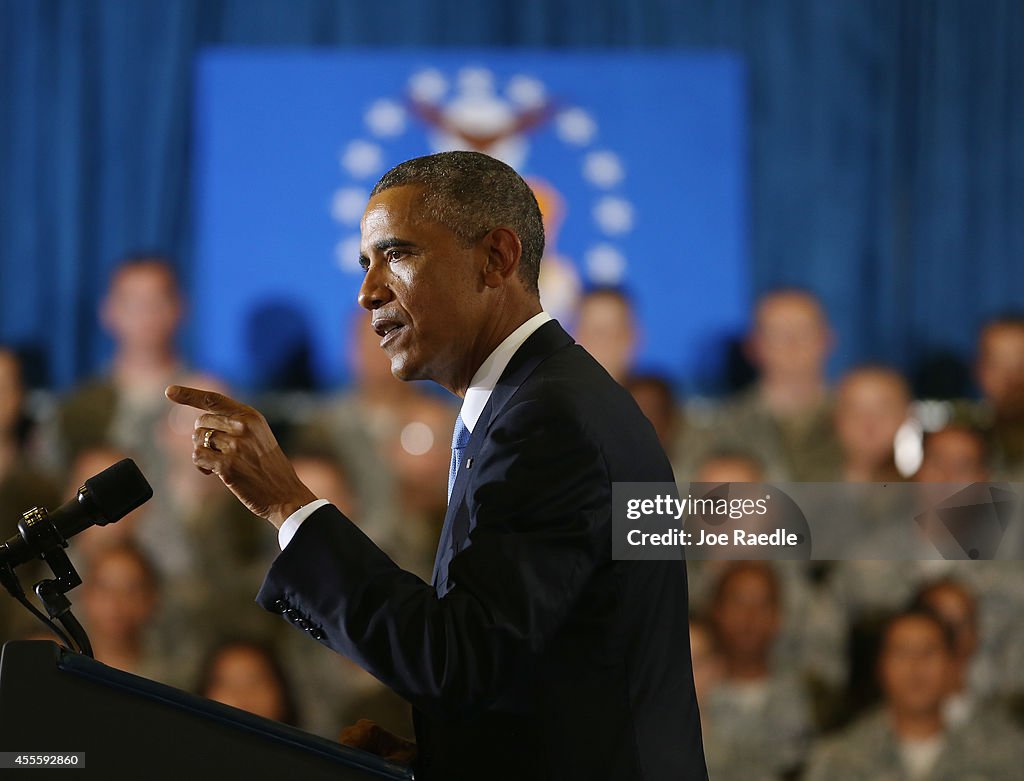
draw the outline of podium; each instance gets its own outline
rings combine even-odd
[[[84,752],[81,766],[61,768],[62,778],[74,779],[251,779],[319,781],[347,781],[412,780],[412,771],[375,756],[242,711],[107,666],[47,641],[15,641],[4,644],[0,661],[0,752]],[[5,778],[14,771],[0,771]]]

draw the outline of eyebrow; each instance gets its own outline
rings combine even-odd
[[[389,237],[378,240],[372,245],[372,249],[378,252],[383,252],[391,248],[404,247],[412,247],[416,246],[414,242],[396,237]],[[359,265],[364,268],[368,267],[370,261],[366,255],[361,253],[359,257]]]

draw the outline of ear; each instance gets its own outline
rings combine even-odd
[[[487,260],[484,270],[483,282],[487,287],[496,288],[502,286],[517,273],[522,252],[522,246],[519,237],[511,228],[500,227],[492,230],[483,238],[483,245],[487,254]]]

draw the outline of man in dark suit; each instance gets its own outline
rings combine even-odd
[[[464,400],[454,433],[448,509],[430,585],[399,568],[342,513],[313,496],[298,480],[259,413],[222,396],[179,387],[168,388],[169,398],[207,411],[196,420],[194,460],[198,467],[217,474],[249,508],[278,527],[283,551],[272,566],[257,600],[334,650],[351,657],[414,705],[418,779],[585,779],[682,781],[707,779],[689,656],[685,562],[612,560],[611,492],[614,481],[673,481],[672,471],[652,428],[627,393],[541,309],[536,281],[544,243],[540,212],[528,186],[510,167],[479,153],[455,152],[407,161],[386,174],[373,190],[362,224],[362,265],[367,272],[359,293],[397,378],[434,380]]]

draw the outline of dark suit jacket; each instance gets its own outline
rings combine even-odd
[[[689,653],[686,575],[684,561],[614,561],[611,554],[611,494],[613,481],[673,481],[672,470],[651,426],[628,394],[553,321],[538,329],[513,356],[475,427],[454,486],[440,543],[434,586],[400,569],[338,510],[326,506],[308,518],[273,565],[257,598],[264,607],[281,613],[329,647],[355,660],[413,704],[419,753],[418,779],[454,779],[703,781],[706,775]]]

